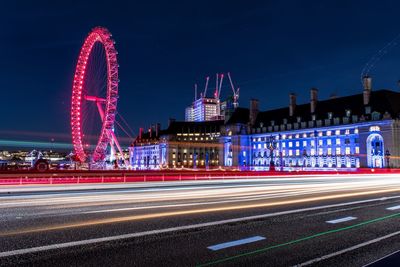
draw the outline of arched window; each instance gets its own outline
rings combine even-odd
[[[367,139],[367,157],[368,167],[375,168],[383,168],[385,163],[384,158],[384,142],[383,138],[380,134],[376,133],[371,133]]]

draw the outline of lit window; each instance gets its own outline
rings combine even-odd
[[[323,132],[319,132],[318,135],[318,136],[322,137],[320,136],[323,136]]]
[[[340,147],[336,147],[336,155],[340,155],[341,153],[341,151]]]
[[[312,147],[315,146],[315,140],[311,140],[311,145]]]
[[[350,134],[350,130],[348,129],[346,129],[345,132],[346,135]]]
[[[256,145],[254,143],[253,148],[254,149],[256,149]]]
[[[311,157],[312,156],[316,155],[315,154],[315,149],[314,148],[310,150]]]
[[[285,148],[286,147],[286,143],[283,142],[282,144],[282,148]]]
[[[346,147],[345,149],[345,153],[346,155],[350,155],[350,147]]]
[[[282,135],[282,139],[286,139],[286,135],[284,135],[286,134]]]
[[[327,139],[327,145],[331,145],[332,144],[332,140],[331,139]]]
[[[354,134],[358,134],[359,132],[358,128],[354,129]]]
[[[319,148],[318,154],[321,155],[323,154],[323,149],[321,148]]]
[[[289,134],[288,139],[292,139],[292,135],[290,135]]]
[[[320,139],[318,143],[321,147],[323,144],[323,140]]]
[[[261,140],[260,136],[258,139],[259,143]]]
[[[304,147],[307,146],[307,141],[305,140],[304,139],[303,144]]]
[[[331,131],[330,130],[326,132],[327,137],[328,136],[331,136]]]
[[[296,133],[295,138],[299,138],[299,134],[297,134]]]
[[[291,150],[289,150],[289,156],[292,156],[293,155],[293,151]]]
[[[267,148],[267,144],[265,142],[264,144],[264,148]]]
[[[300,150],[298,149],[296,149],[296,156],[299,156],[300,154]]]
[[[340,138],[337,138],[336,141],[336,145],[340,145],[341,143],[341,142]]]
[[[258,149],[261,149],[261,144],[258,144]]]
[[[335,133],[335,135],[340,135],[340,130],[336,130]]]
[[[305,132],[303,135],[303,138],[306,138],[307,136],[307,134]]]
[[[359,147],[355,147],[355,153],[358,154],[359,154]]]
[[[293,142],[289,142],[288,145],[290,147],[292,147],[293,144],[291,143]]]
[[[245,158],[246,156],[246,151],[243,151],[242,153]]]
[[[332,149],[330,148],[327,149],[327,154],[330,155],[332,154]]]
[[[370,132],[376,131],[380,131],[380,127],[378,126],[371,126],[369,129]]]
[[[296,141],[296,147],[299,147],[300,146],[300,142],[298,141]]]
[[[284,149],[282,152],[282,156],[285,156],[286,155],[286,151]]]

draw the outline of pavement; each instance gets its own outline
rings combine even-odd
[[[400,176],[396,174],[375,174],[377,175],[315,176],[287,177],[256,179],[151,183],[113,184],[62,186],[9,186],[0,188],[0,266],[367,266],[391,266],[395,264],[400,246]]]

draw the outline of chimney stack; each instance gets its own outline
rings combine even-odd
[[[254,125],[259,111],[259,101],[256,99],[251,99],[250,102],[250,111],[249,118],[251,127],[252,126]]]
[[[318,89],[314,88],[313,87],[310,91],[310,110],[312,114],[314,114],[316,110],[317,101]]]
[[[370,101],[370,97],[372,88],[372,78],[370,76],[366,75],[363,78],[363,101],[364,105],[368,105]]]
[[[142,138],[143,132],[143,128],[141,128],[143,127],[139,128],[139,140],[143,139]]]
[[[294,113],[296,106],[296,95],[294,93],[290,93],[289,96],[289,116],[293,116],[294,114]]]

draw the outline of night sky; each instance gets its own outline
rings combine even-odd
[[[120,77],[120,94],[118,109],[134,130],[160,121],[165,128],[169,117],[184,120],[184,108],[190,104],[194,96],[193,84],[197,82],[202,89],[206,75],[214,76],[216,72],[231,72],[234,82],[241,88],[240,106],[248,107],[249,98],[259,98],[261,110],[288,105],[288,92],[297,92],[299,104],[308,101],[310,87],[319,88],[319,99],[327,98],[333,93],[342,96],[361,92],[360,73],[370,58],[400,33],[400,4],[396,1],[336,1],[183,1],[179,3],[171,1],[99,1],[83,4],[78,1],[28,1],[7,1],[0,4],[0,46],[1,110],[0,140],[49,141],[52,137],[57,142],[70,142],[70,131],[69,118],[72,80],[77,59],[83,40],[92,28],[99,25],[106,27],[112,32],[119,53]],[[393,46],[371,70],[374,89],[383,88],[399,90],[397,82],[400,78],[400,44]],[[221,94],[226,95],[231,91],[226,82]]]

